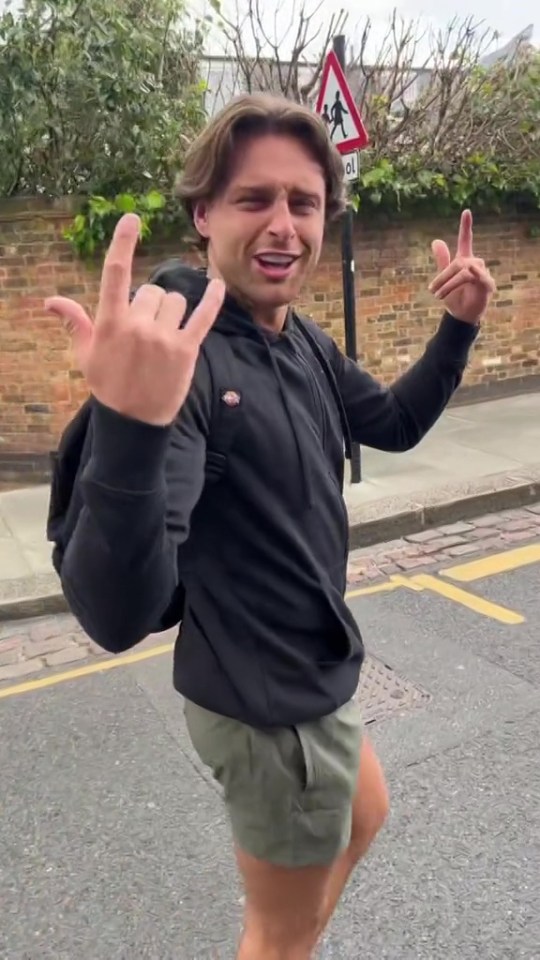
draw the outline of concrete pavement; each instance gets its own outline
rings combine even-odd
[[[461,521],[351,552],[348,567],[348,595],[352,598],[395,589],[428,590],[498,622],[516,623],[520,617],[512,611],[477,598],[468,591],[468,583],[486,570],[507,570],[540,562],[540,503],[497,514],[484,515],[467,522]],[[2,683],[20,684],[56,682],[57,670],[82,669],[85,675],[116,665],[119,658],[112,660],[87,636],[71,614],[0,620],[0,700],[7,694]],[[144,657],[160,645],[170,652],[170,642],[160,633],[147,638],[129,658]],[[426,574],[435,564],[444,571],[451,570],[453,580],[465,570],[465,586],[452,585],[447,579]],[[489,561],[481,558],[490,551]]]
[[[461,585],[485,602],[519,615],[507,624],[465,605],[462,598],[407,586],[389,590],[382,581],[375,592],[350,597],[351,607],[361,626],[368,652],[405,684],[429,696],[404,702],[375,719],[370,702],[364,704],[370,733],[387,773],[392,805],[391,819],[365,864],[355,873],[321,951],[321,960],[494,960],[537,960],[540,937],[540,768],[538,762],[538,724],[540,720],[539,563],[519,564],[511,544],[507,559],[486,555],[442,571],[440,562],[426,573],[434,579]],[[221,797],[193,753],[183,721],[180,698],[172,691],[169,652],[101,673],[60,675],[57,684],[0,698],[2,794],[0,825],[1,957],[14,960],[232,960],[241,914],[241,899]]]
[[[438,523],[446,523],[494,510],[517,506],[540,498],[540,393],[530,394],[448,409],[427,437],[412,451],[397,455],[383,453],[366,448],[362,450],[363,483],[356,485],[347,484],[345,495],[351,526],[351,546],[355,547],[414,532]],[[48,597],[54,610],[59,584],[50,564],[50,548],[44,534],[49,491],[47,486],[0,493],[0,603]],[[28,614],[46,611],[47,603],[33,607],[27,603],[24,608]]]

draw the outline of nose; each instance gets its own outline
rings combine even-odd
[[[284,198],[277,201],[272,210],[272,214],[268,229],[269,233],[275,238],[283,242],[294,237],[296,232],[294,223],[287,200]]]

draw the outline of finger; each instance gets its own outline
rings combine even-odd
[[[179,329],[182,320],[186,310],[187,302],[184,296],[177,292],[170,292],[161,301],[158,313],[156,317],[156,321],[163,329],[172,333]]]
[[[132,281],[132,271],[133,259],[140,232],[140,221],[138,216],[134,214],[125,214],[117,224],[109,247],[105,257],[101,280],[98,307],[96,315],[96,326],[118,322],[127,315]]]
[[[495,281],[489,272],[483,268],[474,263],[469,266],[469,269],[475,278],[488,290],[492,293],[495,293],[497,289]]]
[[[429,287],[430,292],[435,293],[447,282],[463,268],[463,263],[460,261],[454,260],[434,278]]]
[[[142,284],[137,290],[132,299],[129,309],[129,317],[139,322],[143,322],[154,323],[158,317],[161,306],[167,295],[163,288],[153,284]]]
[[[443,300],[453,292],[465,284],[475,280],[468,268],[465,268],[460,271],[439,289],[435,295],[437,299]]]
[[[451,256],[450,251],[447,245],[444,241],[438,239],[432,242],[432,252],[437,268],[439,272],[443,270],[449,266],[451,262]]]
[[[469,258],[473,256],[473,220],[471,211],[467,209],[461,215],[459,232],[458,236],[457,255],[465,258]]]
[[[448,267],[435,277],[429,286],[429,290],[434,293],[448,280],[459,272],[459,270],[466,269],[478,271],[479,275],[489,274],[483,261],[478,259],[474,259],[465,261],[461,258],[455,258]]]
[[[53,314],[59,318],[72,338],[82,335],[92,335],[93,329],[93,324],[91,318],[80,304],[73,300],[65,297],[56,296],[46,299],[45,304],[45,308],[47,312]]]
[[[202,299],[188,321],[182,332],[195,345],[200,346],[216,320],[222,306],[225,295],[225,285],[221,280],[215,279],[210,281]]]
[[[63,324],[71,338],[78,365],[82,369],[84,351],[93,338],[93,322],[82,306],[75,301],[67,298],[57,296],[46,299],[45,304],[46,311],[58,317]]]

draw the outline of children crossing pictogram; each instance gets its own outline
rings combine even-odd
[[[327,56],[323,70],[320,90],[317,102],[316,109],[324,121],[328,129],[331,139],[341,153],[346,154],[356,150],[365,148],[369,143],[369,138],[354,100],[346,78],[335,52],[331,51]]]

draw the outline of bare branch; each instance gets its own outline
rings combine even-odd
[[[428,169],[453,169],[476,155],[529,156],[532,138],[538,138],[539,118],[531,117],[524,85],[527,57],[520,49],[503,63],[485,67],[484,56],[491,51],[498,36],[483,23],[469,17],[463,21],[455,18],[445,27],[435,31],[394,11],[373,56],[367,54],[373,47],[373,23],[367,17],[350,32],[354,37],[346,70],[350,87],[371,136],[371,156],[401,163],[415,159]],[[222,25],[234,56],[243,90],[269,89],[312,107],[326,54],[335,34],[343,32],[348,17],[341,9],[324,20],[322,0],[281,0],[271,16],[263,14],[263,0],[236,0],[237,16],[228,20],[222,15]],[[528,109],[530,119],[523,121]],[[243,4],[241,15],[237,3]]]
[[[324,0],[317,0],[311,3],[307,0],[281,0],[275,7],[273,16],[264,13],[263,0],[246,0],[241,13],[237,0],[235,15],[219,14],[219,21],[238,65],[243,87],[246,91],[266,90],[275,92],[302,103],[309,103],[320,77],[325,57],[334,35],[342,30],[347,19],[344,10],[334,13],[324,22]]]

